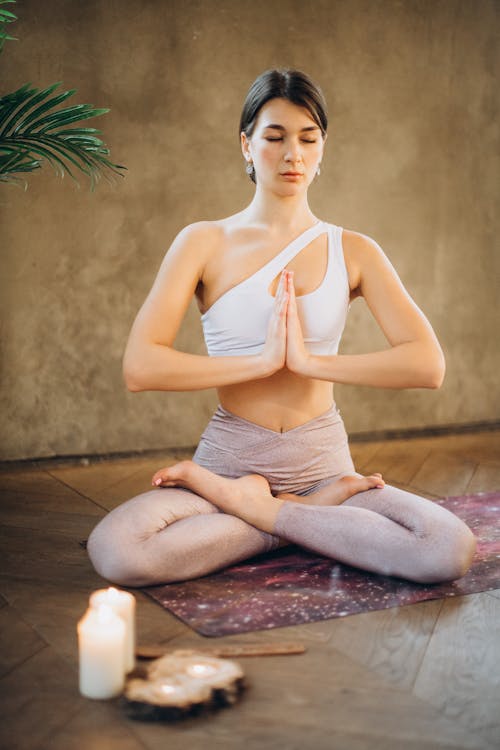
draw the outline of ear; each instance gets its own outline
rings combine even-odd
[[[250,147],[250,142],[246,134],[242,131],[240,134],[241,146],[242,152],[245,159],[247,160],[251,158]]]

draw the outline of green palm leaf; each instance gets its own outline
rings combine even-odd
[[[44,160],[48,161],[59,175],[67,174],[77,181],[70,166],[73,166],[90,178],[92,191],[102,175],[109,179],[116,175],[123,176],[122,172],[126,167],[111,162],[108,158],[110,151],[99,137],[101,131],[95,128],[67,127],[72,124],[108,113],[109,109],[95,107],[91,104],[74,105],[54,110],[59,105],[75,93],[74,89],[51,96],[60,82],[41,90],[26,84],[16,91],[0,97],[0,181],[8,182],[14,181],[16,172],[26,172],[38,169]]]
[[[5,41],[10,40],[16,40],[16,38],[9,35],[5,30],[6,24],[11,23],[17,20],[17,17],[12,13],[4,9],[0,8],[0,52],[1,52]],[[0,6],[12,3],[15,3],[16,0],[0,0]]]

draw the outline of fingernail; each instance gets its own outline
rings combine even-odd
[[[154,484],[158,486],[159,485],[161,484],[162,480],[163,479],[159,478],[155,480]]]

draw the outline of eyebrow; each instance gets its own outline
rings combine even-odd
[[[283,126],[279,124],[269,124],[264,126],[264,129],[274,129],[279,130],[283,132],[286,132],[286,128]],[[303,128],[302,127],[300,132],[311,131],[320,129],[319,127],[315,125],[316,126],[308,126]]]

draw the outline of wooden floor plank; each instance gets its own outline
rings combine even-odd
[[[33,628],[26,623],[12,607],[6,606],[0,609],[0,677],[4,676],[36,653],[45,648],[47,644]]]
[[[52,477],[87,496],[98,498],[103,491],[133,476],[138,472],[158,463],[158,459],[124,459],[92,463],[85,466],[77,466],[63,467],[49,470]]]
[[[412,479],[411,485],[421,491],[442,497],[449,496],[456,496],[464,494],[476,469],[476,464],[471,461],[436,450],[429,455],[419,470]]]
[[[207,750],[394,750],[460,750],[464,746],[439,742],[437,738],[430,742],[405,739],[403,744],[388,745],[388,738],[351,732],[347,733],[337,729],[324,729],[320,726],[299,725],[292,734],[285,728],[280,729],[270,720],[261,725],[255,726],[250,737],[244,735],[239,737],[235,730],[211,739],[205,731],[204,736],[189,730],[189,744],[185,745],[179,730],[174,734],[168,734],[168,750]],[[164,750],[161,740],[157,743],[150,740],[148,747],[152,750]]]
[[[32,750],[43,743],[48,749],[50,735],[68,722],[85,700],[78,693],[77,672],[56,655],[51,648],[47,647],[33,656],[0,680],[0,746],[9,750]]]
[[[471,462],[492,461],[498,460],[500,453],[500,430],[494,431],[477,432],[461,434],[453,434],[433,437],[419,438],[408,441],[416,444],[429,447],[434,452],[460,457]]]
[[[15,502],[0,503],[0,524],[7,528],[14,527],[38,534],[45,531],[61,533],[78,540],[87,537],[99,521],[106,513],[100,509],[98,513],[89,515],[72,513],[58,512],[47,510],[43,512],[29,508],[24,508]]]
[[[391,685],[397,685],[403,689],[411,689],[419,669],[443,603],[442,599],[361,614],[352,617],[338,618],[330,622],[331,634],[331,644],[357,662],[366,666],[380,675]],[[369,632],[371,637],[366,637]]]
[[[321,726],[298,726],[292,734],[289,730],[289,723],[280,729],[273,721],[268,721],[253,728],[251,736],[239,733],[237,728],[224,734],[219,734],[214,739],[209,735],[210,727],[202,735],[190,726],[183,730],[171,727],[165,729],[163,737],[158,736],[154,729],[148,728],[147,747],[151,750],[164,750],[168,741],[168,750],[383,750],[461,750],[462,746],[447,743],[442,745],[436,738],[431,742],[405,739],[403,744],[388,745],[388,738],[380,738],[360,733],[346,733],[338,729],[324,730]],[[213,722],[221,720],[218,715],[213,718]],[[141,732],[145,734],[145,730],[141,726]]]
[[[74,490],[62,484],[45,472],[34,471],[21,474],[0,474],[0,508],[8,509],[17,507],[38,512],[47,511],[61,512],[100,516],[103,512],[91,501]]]
[[[466,492],[472,494],[479,492],[489,492],[500,491],[500,461],[492,462],[485,462],[483,461],[476,466],[476,469],[466,489]]]
[[[50,470],[50,475],[59,481],[101,504],[109,510],[133,496],[151,490],[151,478],[156,470],[164,466],[172,465],[182,458],[190,457],[185,452],[174,455],[168,454],[163,457],[139,457],[126,460],[115,460],[107,462],[92,463],[87,466],[80,466],[64,467]]]
[[[84,699],[84,704],[76,714],[66,723],[51,735],[47,744],[43,743],[35,750],[148,750],[148,746],[142,743],[135,734],[132,722],[125,719],[124,715],[113,702],[103,702]],[[157,730],[158,734],[162,733],[165,742],[166,733],[164,727],[160,725]],[[164,750],[170,750],[169,744],[165,743]]]
[[[2,579],[30,580],[34,587],[46,581],[56,582],[65,587],[84,587],[97,588],[103,584],[103,579],[94,572],[86,551],[80,546],[78,540],[65,534],[46,530],[38,532],[17,527],[0,526],[0,547],[2,551],[2,565],[0,569],[0,593],[3,593]],[[80,529],[83,537],[89,527]]]
[[[365,467],[379,451],[383,443],[376,441],[370,442],[357,442],[349,443],[349,446],[352,458],[357,471],[361,473],[365,473]]]
[[[465,726],[494,747],[500,738],[500,717],[498,713],[500,698],[500,601],[485,594],[477,594],[464,597],[458,602],[451,599],[446,599],[414,686],[414,694],[433,703],[447,716]]]
[[[413,441],[401,440],[388,443],[363,464],[363,473],[380,472],[387,483],[409,484],[430,453],[430,447],[415,445]]]
[[[149,459],[148,461],[142,460],[140,464],[135,466],[133,473],[122,472],[121,477],[115,476],[113,482],[100,486],[97,481],[87,482],[85,476],[82,481],[78,481],[76,468],[72,470],[73,478],[66,477],[67,481],[91,498],[102,508],[110,510],[136,495],[152,490],[151,479],[157,469],[175,462],[174,458],[164,462]]]

